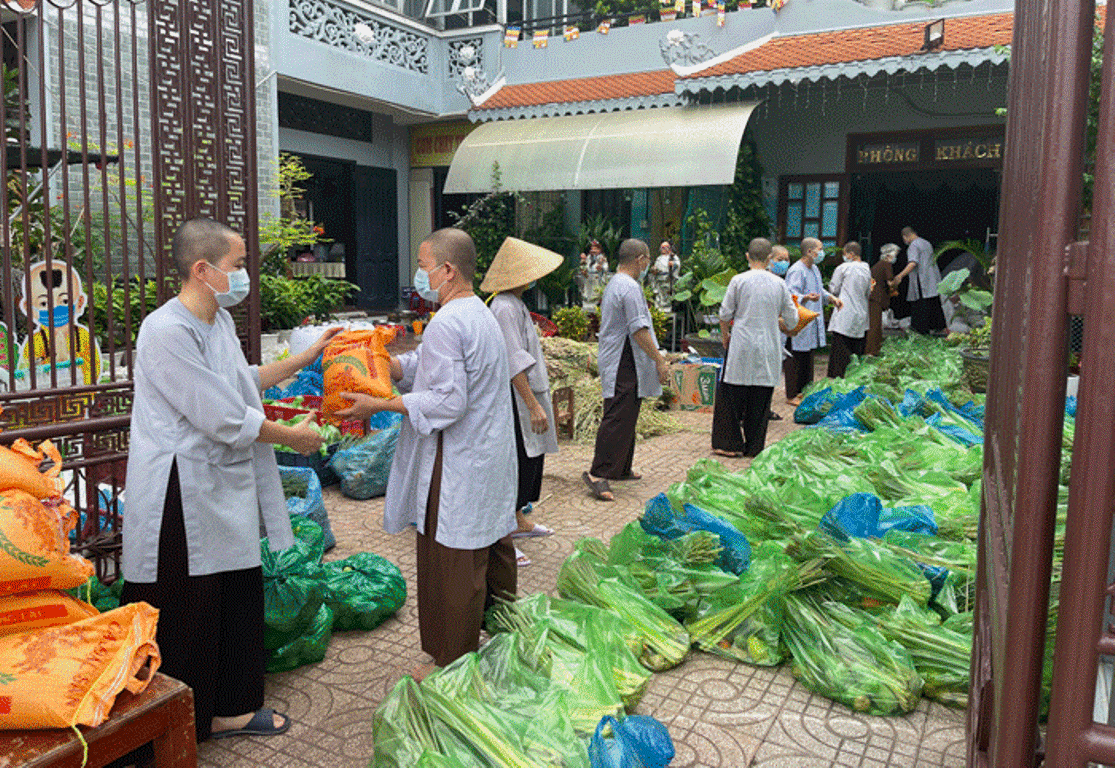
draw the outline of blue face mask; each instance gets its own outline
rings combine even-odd
[[[56,328],[65,327],[71,323],[73,316],[73,307],[68,304],[58,304],[53,307],[53,316],[45,309],[40,309],[38,313],[39,324],[45,327]]]
[[[784,276],[787,272],[789,267],[789,262],[781,260],[780,261],[771,262],[770,268],[773,273],[780,276]]]
[[[533,289],[537,286],[537,281],[532,281],[527,285],[527,289]]]
[[[430,283],[429,273],[420,267],[416,272],[414,278],[414,286],[417,293],[426,301],[433,303],[440,303],[440,298],[439,289],[433,288]]]

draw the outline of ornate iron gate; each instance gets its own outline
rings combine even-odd
[[[243,233],[251,260],[258,252],[254,32],[253,3],[240,0],[22,0],[6,3],[2,12],[5,152],[0,154],[0,199],[5,215],[0,224],[0,407],[0,439],[54,440],[62,448],[67,497],[82,514],[75,549],[96,560],[101,578],[117,576],[131,393],[131,369],[135,335],[145,315],[174,294],[176,287],[167,259],[171,237],[179,223],[201,215],[221,220]],[[259,361],[259,299],[255,294],[237,319],[249,359]]]

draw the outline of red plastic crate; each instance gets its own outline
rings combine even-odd
[[[322,396],[304,395],[302,406],[295,406],[288,404],[293,402],[294,398],[286,398],[264,406],[266,416],[270,419],[289,419],[302,414],[312,413],[317,416],[319,423],[325,421],[336,424],[341,433],[346,435],[363,436],[367,433],[366,422],[358,420],[338,422],[322,415],[320,411],[322,404]]]

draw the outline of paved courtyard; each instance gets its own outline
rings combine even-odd
[[[901,719],[859,715],[796,684],[787,665],[775,669],[752,667],[694,651],[680,667],[654,676],[636,712],[658,718],[668,726],[677,750],[675,768],[820,768],[824,766],[919,768],[957,767],[965,764],[964,713],[922,700],[918,709]],[[290,714],[295,721],[289,733],[281,737],[229,739],[200,746],[200,766],[238,766],[359,768],[367,765],[373,753],[372,715],[379,702],[403,674],[428,658],[420,650],[415,599],[414,532],[389,537],[381,528],[383,499],[361,502],[345,499],[335,487],[326,490],[326,504],[339,545],[325,557],[334,560],[362,551],[373,551],[397,564],[408,581],[408,601],[395,617],[371,632],[335,633],[323,662],[268,677],[267,703]],[[519,572],[519,594],[555,593],[556,573],[577,540],[588,535],[607,539],[640,514],[646,500],[681,478],[697,459],[709,455],[710,414],[675,412],[689,431],[639,442],[634,465],[645,475],[641,481],[614,484],[616,503],[599,503],[589,496],[579,477],[591,461],[591,448],[562,441],[560,454],[547,458],[542,496],[551,495],[533,516],[556,530],[552,537],[526,540],[520,546],[534,562]],[[791,410],[778,390],[774,406],[784,420],[771,423],[768,444],[792,431]],[[746,467],[749,459],[725,460],[733,469]]]

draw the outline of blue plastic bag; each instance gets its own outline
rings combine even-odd
[[[327,552],[336,545],[336,540],[331,528],[324,502],[321,482],[313,468],[307,467],[297,467],[279,466],[280,478],[296,478],[307,485],[305,496],[287,496],[286,501],[289,514],[308,518],[321,526],[324,536],[324,548]]]
[[[867,397],[865,387],[861,386],[845,394],[841,395],[836,393],[831,394],[837,399],[832,401],[825,415],[814,423],[815,426],[839,432],[864,432],[869,430],[854,416],[853,410]],[[795,421],[799,421],[795,413]],[[802,407],[806,404],[803,399]]]
[[[307,367],[299,371],[294,381],[283,390],[281,397],[275,399],[282,399],[304,395],[314,395],[319,396],[323,395],[323,377],[319,371],[314,371]]]
[[[938,529],[932,509],[925,505],[890,508],[884,508],[880,499],[872,493],[861,492],[846,497],[833,507],[822,517],[818,528],[842,541],[852,538],[882,538],[887,531],[893,529],[936,536]]]
[[[668,540],[675,539],[697,530],[709,531],[719,536],[722,549],[717,564],[721,569],[738,575],[746,571],[750,563],[751,547],[745,536],[730,524],[690,504],[685,504],[681,514],[676,513],[665,494],[661,493],[647,501],[640,524],[644,531]]]
[[[385,495],[390,471],[399,436],[401,420],[401,414],[391,414],[395,417],[394,423],[371,434],[348,447],[338,450],[330,461],[330,466],[340,478],[341,491],[346,497],[362,500]]]
[[[834,392],[831,387],[825,387],[805,397],[795,410],[794,415],[794,422],[800,424],[815,424],[828,414],[836,402],[840,400],[842,396],[838,393]]]
[[[967,447],[983,444],[982,432],[978,435],[964,428],[954,425],[942,423],[942,419],[940,414],[936,414],[926,420],[926,424],[930,425],[948,437]]]
[[[610,716],[604,716],[598,725],[589,745],[589,755],[592,768],[667,768],[675,755],[675,749],[666,726],[654,718],[646,716],[628,716],[621,722]],[[611,738],[605,738],[602,731],[610,725],[613,734]]]
[[[1065,410],[1067,415],[1075,418],[1077,407],[1077,400],[1076,396],[1068,396],[1066,400],[1066,405]]]

